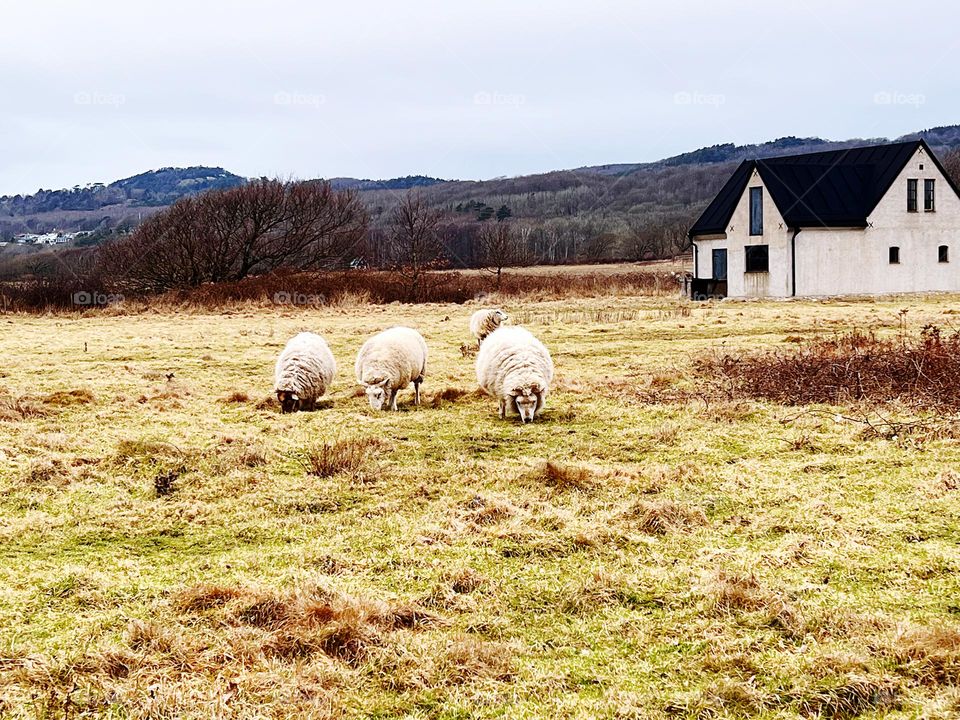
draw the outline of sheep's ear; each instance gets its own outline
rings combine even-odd
[[[291,399],[294,401],[299,401],[300,399],[298,395],[298,394],[295,393],[291,395]]]
[[[385,378],[378,384],[381,386],[385,388],[386,388],[389,383],[389,378]]]

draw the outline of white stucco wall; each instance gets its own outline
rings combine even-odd
[[[872,227],[859,231],[803,230],[797,238],[797,295],[881,294],[934,291],[960,292],[960,200],[928,155],[918,153],[907,165],[868,219]],[[923,208],[924,179],[936,179],[936,211],[928,214]],[[907,212],[907,179],[919,179],[918,213]],[[900,264],[889,264],[889,249],[892,245],[900,248]],[[938,263],[938,249],[941,244],[949,247],[949,263]]]
[[[802,230],[796,240],[796,296],[814,296],[942,291],[960,292],[960,200],[929,156],[920,150],[900,174],[868,220],[871,227],[864,229]],[[726,239],[695,239],[698,248],[697,277],[712,278],[712,249],[725,247],[728,252],[728,293],[729,297],[790,296],[792,292],[790,245],[791,235],[770,196],[764,187],[764,233],[762,238],[749,236],[749,187],[763,187],[759,175],[754,175],[743,194],[729,225]],[[766,284],[754,274],[745,273],[744,245],[769,244],[770,270]],[[936,179],[936,212],[928,213],[923,210],[924,179]],[[907,179],[918,179],[918,213],[907,212]],[[949,263],[938,263],[938,249],[941,244],[949,247]],[[900,264],[889,264],[890,246],[900,247]]]
[[[790,295],[790,240],[791,234],[760,176],[755,173],[750,179],[729,223],[725,239],[695,240],[698,249],[697,268],[697,278],[713,278],[712,249],[727,248],[728,278],[727,294],[731,297],[759,297],[768,296],[781,297]],[[764,244],[769,246],[769,273],[745,273],[745,246]],[[764,232],[762,236],[750,236],[749,207],[750,188],[763,188]]]

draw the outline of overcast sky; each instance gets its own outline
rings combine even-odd
[[[214,165],[248,176],[385,178],[413,174],[477,180],[598,164],[647,161],[722,142],[753,143],[791,134],[832,138],[895,136],[931,126],[960,123],[960,10],[955,0],[851,2],[846,0],[807,0],[802,11],[785,2],[621,1],[430,0],[342,2],[218,2],[166,0],[147,9],[133,2],[30,1],[4,4],[0,24],[0,194],[24,193],[116,179],[163,166]]]

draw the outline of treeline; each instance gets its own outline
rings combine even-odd
[[[372,292],[356,275],[379,272],[379,295],[416,302],[431,298],[460,297],[466,285],[448,270],[479,267],[494,281],[471,282],[501,288],[505,268],[536,264],[603,260],[615,252],[647,257],[672,249],[682,249],[686,224],[675,219],[658,224],[627,228],[630,244],[621,244],[608,225],[595,219],[572,219],[565,223],[538,224],[515,219],[506,210],[483,219],[464,219],[428,202],[420,188],[399,195],[383,221],[375,228],[357,190],[337,190],[322,181],[293,182],[259,180],[226,190],[217,190],[179,200],[169,208],[150,217],[130,233],[110,235],[101,245],[21,256],[0,265],[0,291],[7,300],[20,298],[20,305],[68,305],[102,296],[131,298],[235,284],[269,275],[292,277],[299,273],[341,273],[342,278]]]

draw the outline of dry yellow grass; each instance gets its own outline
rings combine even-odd
[[[688,304],[665,298],[620,298],[505,304],[551,347],[559,375],[542,421],[528,426],[497,420],[496,402],[476,392],[467,322],[474,305],[295,308],[232,307],[220,314],[148,312],[0,317],[0,717],[312,718],[357,717],[460,718],[947,717],[960,713],[960,608],[960,442],[950,429],[909,438],[868,436],[853,418],[871,408],[785,408],[770,403],[717,398],[693,371],[693,358],[721,347],[732,352],[774,347],[852,327],[894,334],[905,306],[911,326],[949,325],[960,302],[954,296],[855,301]],[[354,390],[351,361],[366,335],[399,322],[419,327],[432,355],[421,408],[402,393],[399,414],[374,414]],[[288,337],[305,328],[326,336],[341,367],[332,394],[315,413],[280,415],[271,396],[272,363]]]

